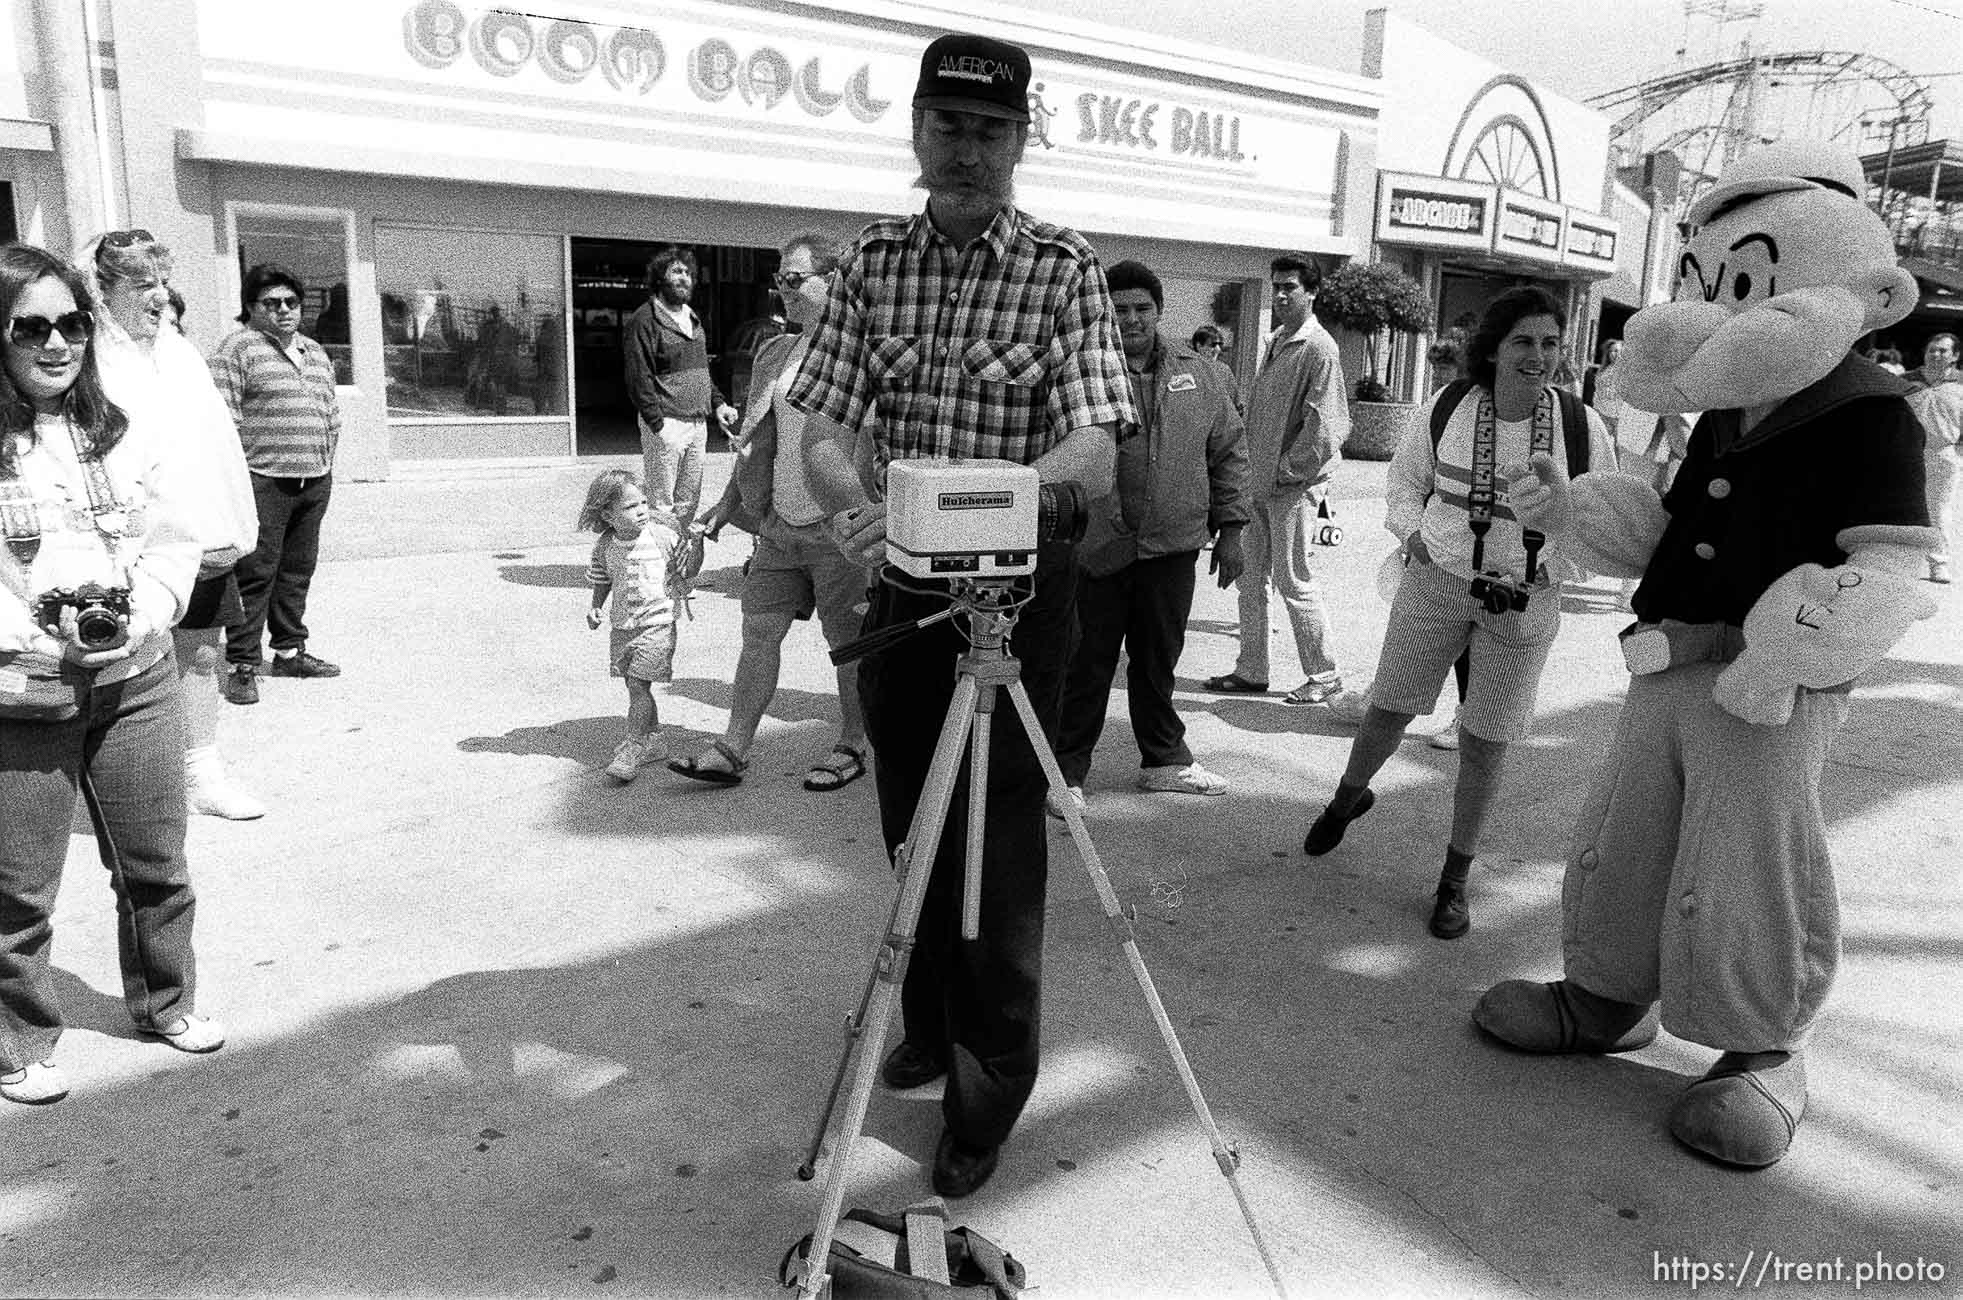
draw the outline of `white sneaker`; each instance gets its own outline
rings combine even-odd
[[[641,767],[666,759],[667,745],[657,732],[647,736],[639,739],[630,737],[620,742],[606,771],[607,775],[623,783],[632,781]]]
[[[1435,749],[1454,751],[1460,748],[1459,729],[1459,710],[1455,708],[1453,713],[1445,726],[1428,737],[1428,744]]]
[[[1338,721],[1352,725],[1360,725],[1369,706],[1369,693],[1344,688],[1326,700],[1325,706],[1331,716]]]
[[[1150,792],[1181,793],[1208,796],[1224,795],[1229,790],[1229,782],[1224,778],[1211,772],[1195,762],[1185,766],[1163,766],[1143,768],[1137,782],[1139,788]]]
[[[33,1105],[51,1104],[65,1097],[69,1090],[61,1071],[51,1061],[33,1062],[18,1070],[0,1074],[0,1097],[22,1104]]]
[[[215,746],[207,746],[185,751],[186,807],[193,814],[214,816],[229,820],[250,820],[263,817],[267,811],[265,805],[229,781]]]
[[[1071,802],[1080,814],[1087,808],[1087,801],[1081,786],[1069,786],[1068,796]],[[1049,815],[1060,820],[1064,819],[1065,815],[1053,789],[1046,797],[1046,806]]]

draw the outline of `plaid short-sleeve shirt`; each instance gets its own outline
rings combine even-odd
[[[881,220],[867,227],[832,290],[789,400],[799,408],[857,430],[870,410],[876,414],[875,446],[879,462],[933,456],[984,457],[1029,464],[1078,428],[1110,424],[1124,432],[1137,423],[1103,270],[1082,236],[1005,206],[981,237],[962,250],[937,231],[925,215]]]

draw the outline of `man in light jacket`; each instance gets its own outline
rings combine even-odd
[[[1280,591],[1306,680],[1282,700],[1291,705],[1323,704],[1341,689],[1341,677],[1329,641],[1329,623],[1312,568],[1317,517],[1349,429],[1347,398],[1336,342],[1314,318],[1312,307],[1322,272],[1306,253],[1288,253],[1270,263],[1276,327],[1269,336],[1245,419],[1251,516],[1244,535],[1245,566],[1239,581],[1240,650],[1234,670],[1206,681],[1209,691],[1258,694],[1269,689],[1269,583]]]

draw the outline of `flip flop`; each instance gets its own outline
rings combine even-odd
[[[730,786],[742,783],[744,772],[749,765],[747,760],[739,756],[722,740],[711,741],[711,747],[731,765],[728,770],[703,765],[697,756],[668,760],[667,767],[672,771],[689,778],[711,784]]]
[[[1263,693],[1269,690],[1269,683],[1252,681],[1243,677],[1235,671],[1206,679],[1203,685],[1209,691],[1220,693]]]
[[[837,744],[825,760],[813,764],[802,784],[806,790],[822,792],[839,789],[864,775],[866,771],[863,752],[843,744]],[[837,761],[842,757],[844,762]]]

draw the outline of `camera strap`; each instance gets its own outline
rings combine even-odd
[[[76,425],[69,421],[68,428],[84,481],[84,488],[89,500],[91,520],[113,554],[122,538],[138,534],[143,530],[139,509],[126,506],[118,497],[103,459],[91,456]]]
[[[1484,542],[1491,525],[1496,496],[1497,418],[1491,390],[1481,387],[1478,392],[1472,448],[1471,478],[1467,498],[1468,526],[1474,537],[1472,566],[1475,573],[1484,572]],[[1555,439],[1553,390],[1543,387],[1533,410],[1530,434],[1530,453],[1552,453]],[[1538,570],[1538,555],[1546,540],[1542,531],[1523,527],[1522,536],[1525,553],[1525,581],[1532,583]]]

